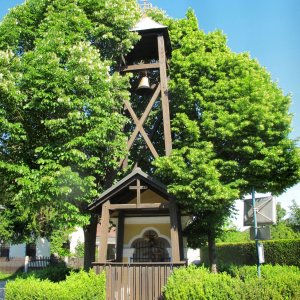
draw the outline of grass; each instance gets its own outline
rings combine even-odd
[[[4,273],[0,272],[0,281],[3,281],[15,279],[20,273]]]

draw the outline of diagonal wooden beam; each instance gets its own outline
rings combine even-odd
[[[150,113],[153,106],[155,102],[159,96],[161,91],[161,85],[160,82],[157,86],[155,91],[146,108],[140,120],[140,121],[142,124],[143,125],[149,114]]]
[[[142,127],[152,108],[160,93],[161,89],[160,83],[156,88],[156,89],[147,106],[139,122],[141,125]],[[139,132],[140,131],[138,126],[137,125],[131,136],[128,142],[127,147],[128,145],[128,150],[130,149],[135,139]],[[129,102],[125,102],[125,105],[129,111],[128,105],[129,106],[130,106]]]
[[[160,114],[157,119],[154,123],[153,128],[152,127],[150,134],[149,132],[149,137],[151,141],[154,138],[155,134],[157,131],[163,118],[162,114],[161,116]],[[136,162],[136,168],[140,162],[141,158],[139,156]],[[142,150],[143,152],[146,147],[147,147],[146,144]],[[125,159],[123,162],[124,163]]]
[[[153,156],[156,158],[159,156],[157,152],[147,134],[144,129],[141,125],[138,118],[137,117],[129,102],[125,100],[125,104],[133,119],[136,125],[139,132],[140,132],[144,139]],[[128,143],[129,146],[129,142],[131,142],[132,139],[130,139],[130,140]],[[129,148],[128,146],[128,150],[132,147],[130,146]],[[133,144],[133,141],[132,142]]]
[[[136,125],[136,127],[129,140],[127,145],[127,149],[130,150],[131,147],[139,132],[141,133],[143,137],[153,156],[156,158],[159,156],[150,139],[145,131],[143,127],[143,125],[149,114],[151,110],[161,91],[161,87],[159,83],[158,85],[144,112],[140,120],[137,117],[129,102],[128,101],[124,101],[124,103],[130,114]]]

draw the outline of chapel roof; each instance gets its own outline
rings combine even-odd
[[[167,187],[162,183],[158,180],[142,171],[140,168],[136,168],[129,174],[121,180],[102,193],[99,198],[89,205],[88,210],[91,211],[96,211],[101,210],[102,205],[108,200],[112,203],[116,204],[117,203],[127,203],[136,196],[136,191],[128,189],[130,185],[134,184],[137,179],[141,180],[141,184],[146,185],[148,189],[152,190],[167,200],[171,197],[167,191]]]

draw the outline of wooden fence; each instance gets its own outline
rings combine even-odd
[[[21,271],[21,273],[24,269],[25,262],[25,258],[14,258],[0,257],[0,272],[12,274]]]
[[[160,263],[152,263],[135,263],[131,264],[117,263],[108,263],[106,264],[94,263],[93,266],[97,274],[103,271],[106,271],[106,300],[144,300],[163,299],[162,294],[162,288],[166,283],[174,268],[186,266],[186,262],[170,263],[166,262]]]
[[[28,271],[35,270],[39,270],[44,268],[48,266],[50,262],[50,257],[30,257],[28,261]]]
[[[10,257],[9,258],[5,257],[1,257],[0,260],[0,271],[4,273],[11,273],[21,272],[25,271],[25,272],[33,270],[37,270],[45,268],[50,262],[50,258],[48,257],[22,257],[18,258]]]

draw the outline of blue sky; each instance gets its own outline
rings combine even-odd
[[[291,93],[292,97],[291,113],[294,114],[292,138],[300,137],[300,23],[300,0],[193,0],[189,1],[155,0],[151,0],[152,4],[165,10],[167,14],[173,17],[183,17],[186,11],[189,7],[193,8],[198,18],[200,28],[207,32],[217,29],[221,30],[227,35],[229,47],[235,52],[250,52],[252,58],[256,58],[272,75],[273,80],[277,81],[286,94]]]
[[[300,136],[300,0],[180,0],[176,1],[170,0],[151,0],[152,4],[166,11],[169,16],[176,18],[180,18],[184,16],[187,9],[192,8],[195,12],[198,18],[200,28],[207,32],[213,31],[217,29],[222,30],[227,37],[229,46],[233,52],[249,52],[252,58],[257,59],[271,74],[274,81],[278,82],[279,86],[283,89],[285,94],[292,94],[292,101],[290,112],[294,115],[292,124],[293,130],[290,136],[293,140]],[[277,199],[287,211],[293,199],[300,205],[300,183],[289,189]],[[242,220],[241,215],[239,215],[237,225],[241,228]],[[237,205],[238,209],[242,209],[242,204],[240,201]]]
[[[292,103],[290,111],[294,116],[292,125],[293,129],[290,137],[294,139],[300,136],[300,0],[183,0],[151,0],[152,4],[166,11],[168,15],[177,18],[183,17],[187,9],[190,7],[195,11],[199,21],[200,28],[207,32],[217,29],[221,30],[227,35],[229,47],[235,52],[249,52],[253,58],[256,58],[272,75],[273,80],[277,81],[286,94],[292,94]],[[294,187],[278,198],[278,199],[286,209],[290,204],[290,200],[295,199],[300,205],[300,183]],[[24,2],[23,0],[1,0],[0,13],[0,20],[6,14],[9,8]]]

